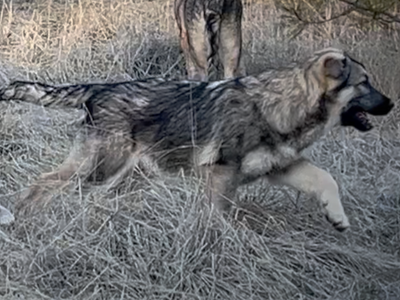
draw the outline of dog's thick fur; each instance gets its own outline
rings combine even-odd
[[[212,65],[222,66],[224,71],[224,78],[233,78],[239,76],[245,75],[245,69],[241,61],[242,41],[241,23],[242,21],[242,5],[241,0],[175,0],[174,5],[174,12],[179,31],[181,48],[184,54],[188,76],[189,79],[205,81],[209,80],[209,70]]]
[[[379,93],[370,85],[365,68],[342,51],[335,49],[326,49],[316,53],[302,65],[291,69],[267,71],[255,77],[246,77],[210,83],[185,81],[165,81],[160,78],[110,84],[89,84],[58,87],[32,82],[14,82],[0,92],[0,99],[26,101],[50,107],[61,106],[81,108],[87,111],[88,136],[82,148],[72,153],[57,171],[42,176],[36,184],[32,185],[22,203],[29,206],[32,199],[40,198],[44,186],[50,182],[65,184],[75,174],[86,176],[96,170],[98,179],[104,180],[111,185],[123,178],[129,170],[138,166],[169,170],[185,167],[193,167],[206,177],[209,196],[213,203],[222,210],[228,209],[238,186],[264,176],[273,183],[285,184],[315,196],[321,203],[328,219],[339,231],[347,228],[349,223],[339,198],[338,187],[331,175],[302,158],[301,152],[337,124],[355,127],[363,131],[371,129],[366,113],[381,115],[388,114],[393,105],[391,100]]]

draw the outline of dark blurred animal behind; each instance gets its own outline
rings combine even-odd
[[[209,73],[211,66],[215,66],[218,70],[222,68],[224,78],[233,78],[239,76],[245,75],[245,69],[241,58],[242,50],[242,11],[243,9],[241,0],[175,0],[174,5],[174,12],[179,31],[181,48],[184,54],[188,76],[188,79],[206,81],[209,79]]]

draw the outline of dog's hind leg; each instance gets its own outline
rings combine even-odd
[[[111,159],[111,162],[115,165],[119,165],[119,166],[112,176],[107,178],[105,184],[106,190],[114,187],[123,180],[130,171],[134,170],[139,171],[143,171],[146,173],[159,173],[158,166],[148,153],[147,154],[148,149],[141,145],[128,140],[122,143],[124,145],[129,145],[127,146],[123,146],[125,154],[123,154],[118,158]]]
[[[109,189],[116,186],[119,182],[121,182],[128,172],[134,169],[138,165],[139,159],[133,152],[128,158],[121,168],[112,176],[107,179],[105,185],[107,189]]]
[[[74,147],[68,157],[56,171],[42,174],[21,196],[15,205],[15,209],[18,215],[25,215],[31,212],[36,207],[46,205],[51,199],[51,191],[63,189],[69,185],[71,177],[75,175],[84,176],[88,176],[96,166],[96,162],[101,143],[101,140],[93,138],[89,138],[79,147]]]
[[[302,160],[295,163],[282,173],[275,175],[269,175],[268,178],[272,183],[284,184],[292,187],[307,194],[314,196],[319,200],[323,207],[327,218],[337,230],[342,231],[349,227],[348,219],[344,212],[340,199],[338,185],[329,173],[319,168],[304,160]]]

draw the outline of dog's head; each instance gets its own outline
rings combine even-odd
[[[350,57],[343,51],[337,49],[329,48],[316,53],[319,54],[317,62],[320,74],[322,74],[324,89],[327,98],[341,105],[340,120],[342,126],[352,126],[361,131],[368,131],[373,127],[368,119],[367,114],[376,115],[385,115],[389,113],[394,105],[390,99],[378,91],[370,84],[369,77],[364,66],[360,63]]]

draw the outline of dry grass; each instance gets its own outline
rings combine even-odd
[[[240,203],[250,212],[230,220],[220,220],[200,204],[201,187],[192,179],[180,177],[162,178],[147,178],[143,175],[130,177],[114,191],[106,192],[101,187],[77,182],[75,189],[63,194],[56,194],[50,208],[26,220],[20,220],[11,226],[0,228],[0,299],[319,299],[400,299],[400,195],[398,187],[400,176],[399,107],[390,116],[375,120],[376,128],[366,135],[347,129],[336,130],[306,153],[317,164],[330,171],[340,185],[342,198],[352,226],[346,233],[336,233],[324,219],[315,201],[286,188],[274,188],[261,181],[240,191]],[[41,80],[52,83],[99,82],[151,76],[182,77],[184,73],[171,7],[171,1],[107,0],[41,0],[34,3],[7,0],[0,6],[0,79],[2,83],[15,79]],[[397,31],[363,30],[347,20],[308,29],[295,39],[290,40],[291,28],[282,25],[283,20],[271,4],[258,0],[248,0],[245,10],[244,31],[245,60],[251,73],[304,58],[312,50],[331,45],[346,48],[370,69],[376,84],[395,100],[400,93],[400,69],[399,40]],[[12,103],[0,103],[0,203],[11,210],[18,193],[40,173],[56,167],[67,154],[80,127],[73,124],[80,114],[75,111],[51,110],[31,105]]]

